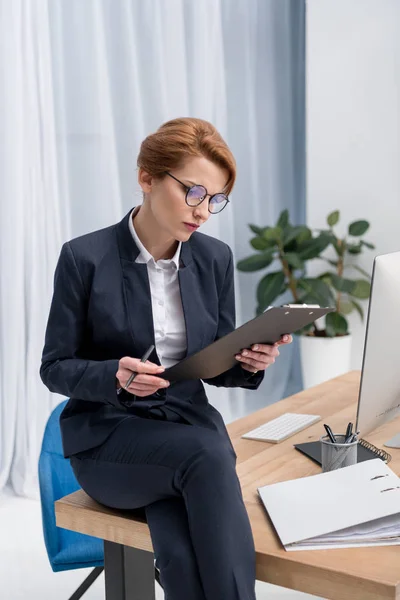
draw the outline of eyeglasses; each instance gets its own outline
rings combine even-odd
[[[201,185],[194,185],[190,187],[186,185],[170,173],[165,171],[165,173],[182,185],[186,190],[185,201],[187,205],[192,207],[197,206],[208,196],[210,197],[208,209],[211,214],[215,214],[221,212],[229,202],[229,198],[223,193],[219,193],[212,195],[208,194],[207,189]]]

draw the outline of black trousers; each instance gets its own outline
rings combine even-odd
[[[78,481],[87,494],[100,503],[116,509],[132,509],[144,507],[151,535],[156,561],[167,600],[255,600],[255,551],[252,533],[236,472],[236,456],[229,441],[227,432],[190,424],[181,418],[181,422],[133,416],[122,422],[102,445],[72,457],[71,464]]]

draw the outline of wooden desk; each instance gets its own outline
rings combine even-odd
[[[228,430],[238,457],[237,469],[255,540],[257,563],[257,579],[334,600],[400,600],[400,546],[370,548],[288,552],[283,549],[257,493],[257,487],[271,483],[315,474],[321,471],[319,466],[292,447],[294,443],[317,440],[323,432],[322,423],[327,421],[335,431],[344,431],[349,420],[355,422],[360,372],[353,371],[260,410],[230,424]],[[151,538],[147,524],[129,511],[116,511],[99,505],[81,490],[56,502],[56,520],[58,526],[105,539],[105,555],[106,597],[114,599],[146,600],[154,598],[153,561]],[[242,434],[286,412],[301,412],[322,415],[322,421],[279,444],[273,444],[241,439]],[[396,419],[365,438],[379,448],[400,429],[400,421]],[[400,473],[400,450],[386,449],[393,456],[390,466],[396,473]],[[120,588],[114,587],[124,580]]]
[[[238,457],[237,469],[254,536],[257,556],[257,579],[334,600],[400,600],[400,546],[351,549],[338,549],[288,552],[284,550],[257,493],[257,487],[281,481],[307,476],[321,472],[321,467],[293,448],[293,444],[317,440],[324,433],[322,422],[328,422],[335,431],[344,431],[349,420],[355,424],[360,376],[360,371],[353,371],[274,404],[230,424],[228,430]],[[299,412],[322,415],[321,421],[279,444],[270,444],[263,442],[241,439],[242,434],[286,412]],[[400,475],[400,449],[384,448],[383,443],[400,430],[400,419],[396,420],[381,427],[365,438],[379,448],[383,448],[393,456],[389,466]]]

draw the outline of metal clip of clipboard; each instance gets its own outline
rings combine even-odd
[[[318,304],[308,304],[302,303],[304,304],[286,304],[282,305],[285,307],[294,308],[320,308],[322,307]]]

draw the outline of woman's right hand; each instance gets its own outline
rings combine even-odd
[[[124,388],[133,371],[138,373],[126,391],[137,396],[144,397],[153,394],[160,389],[164,389],[169,386],[170,382],[160,377],[156,377],[153,375],[162,373],[165,368],[149,361],[142,363],[140,359],[126,356],[119,360],[119,367],[116,374],[117,382],[117,388],[121,387]]]

